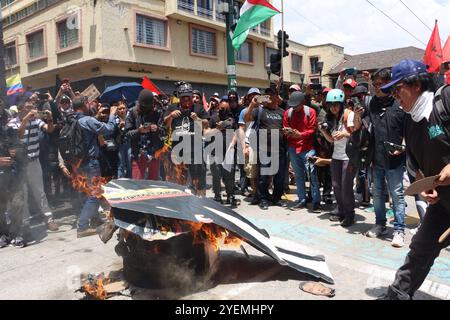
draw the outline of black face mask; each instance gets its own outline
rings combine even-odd
[[[140,106],[141,113],[145,115],[147,115],[151,113],[155,110],[155,107],[153,106],[149,107],[145,106],[147,107]]]
[[[219,118],[222,120],[226,120],[228,117],[230,113],[227,109],[220,109],[219,112]]]

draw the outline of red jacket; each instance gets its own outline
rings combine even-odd
[[[317,121],[316,112],[313,108],[309,107],[310,113],[309,122],[304,110],[303,106],[297,111],[293,111],[291,118],[289,122],[289,108],[284,114],[284,118],[283,125],[285,128],[289,127],[298,130],[301,134],[301,139],[288,137],[288,141],[289,147],[295,148],[297,154],[309,151],[314,149],[314,134],[316,130],[317,126]]]

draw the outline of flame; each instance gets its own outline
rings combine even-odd
[[[233,247],[240,247],[242,239],[230,233],[230,232],[223,228],[214,224],[197,223],[186,221],[184,223],[190,226],[192,231],[193,237],[193,245],[199,244],[208,243],[212,245],[217,252],[221,245]]]
[[[104,274],[103,273],[95,277],[89,277],[87,282],[82,286],[82,291],[86,293],[89,296],[95,299],[100,300],[106,300],[107,296],[107,292],[103,286],[110,282],[110,279],[104,276]]]
[[[103,197],[104,192],[102,186],[106,185],[112,178],[101,177],[97,176],[89,180],[88,177],[78,171],[80,164],[79,162],[78,164],[73,166],[73,172],[71,176],[71,180],[73,188],[79,192],[81,192],[89,196],[95,197],[99,199]]]

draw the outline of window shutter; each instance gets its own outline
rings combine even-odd
[[[192,52],[194,53],[207,55],[216,56],[216,37],[215,33],[203,30],[192,28]]]
[[[152,45],[162,47],[166,47],[166,22],[161,20],[151,18],[139,15],[137,15],[136,24],[136,42],[148,45]]]

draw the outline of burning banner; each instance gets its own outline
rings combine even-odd
[[[312,256],[293,251],[289,248],[282,248],[273,244],[267,232],[259,228],[234,211],[211,200],[196,197],[186,191],[184,187],[167,182],[136,180],[113,180],[104,187],[104,196],[111,206],[115,225],[124,231],[124,237],[132,234],[148,242],[159,243],[165,243],[161,240],[184,238],[183,235],[191,234],[190,238],[186,238],[194,244],[199,241],[196,231],[201,231],[205,238],[218,251],[218,242],[239,246],[241,240],[274,259],[281,265],[290,267],[300,272],[308,274],[334,285],[334,281],[323,256]],[[162,250],[155,244],[151,249],[145,248],[156,252]]]

